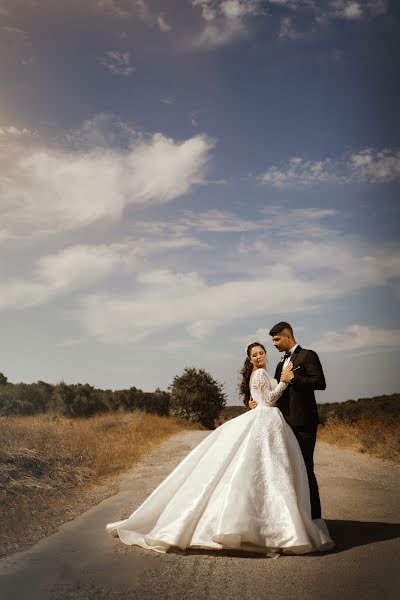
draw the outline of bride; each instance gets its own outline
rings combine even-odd
[[[301,554],[329,549],[334,546],[324,521],[320,519],[312,520],[307,473],[299,445],[291,429],[275,404],[293,377],[291,362],[282,372],[281,380],[278,384],[266,371],[266,353],[263,344],[255,342],[248,346],[241,389],[247,407],[250,397],[257,401],[256,408],[226,422],[211,433],[196,447],[183,460],[133,513],[125,520],[107,524],[107,531],[120,538],[124,544],[136,545],[159,552],[165,552],[171,547],[185,548],[230,549],[267,553]]]

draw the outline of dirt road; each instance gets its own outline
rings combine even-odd
[[[230,552],[189,551],[164,554],[152,553],[136,547],[128,547],[105,533],[105,524],[128,515],[208,432],[190,431],[177,434],[153,452],[124,477],[120,492],[61,528],[58,532],[30,549],[0,561],[0,600],[90,600],[172,600],[245,599],[336,600],[340,599],[385,600],[399,597],[400,575],[398,560],[400,553],[400,467],[389,463],[322,444],[317,445],[316,466],[325,517],[338,549],[331,553],[270,559],[261,555]]]

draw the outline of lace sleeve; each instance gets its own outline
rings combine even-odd
[[[268,376],[265,370],[260,368],[254,374],[252,382],[252,396],[257,402],[259,404],[274,406],[289,384],[282,382],[276,384],[276,380],[272,380],[274,389],[271,389]]]

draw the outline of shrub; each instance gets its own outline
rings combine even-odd
[[[226,395],[222,392],[223,386],[219,383],[208,373],[204,369],[186,368],[181,376],[176,375],[169,388],[171,393],[170,406],[170,415],[179,416],[193,422],[199,423],[208,428],[214,428],[214,423],[226,403]]]

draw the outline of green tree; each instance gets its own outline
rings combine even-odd
[[[222,391],[223,386],[219,383],[208,373],[204,369],[186,368],[182,375],[176,376],[169,388],[171,394],[170,403],[170,415],[182,417],[190,421],[199,423],[211,429],[215,426],[215,421],[226,404],[226,394]]]
[[[170,396],[169,392],[164,391],[158,388],[152,393],[154,409],[154,412],[160,415],[166,416],[169,415],[170,409]]]
[[[0,372],[0,385],[3,385],[7,384],[7,378],[4,374]]]
[[[52,407],[54,411],[59,413],[65,416],[70,417],[75,416],[74,411],[74,403],[75,395],[72,386],[67,385],[65,382],[61,381],[61,382],[55,385],[53,389],[52,398]]]
[[[36,384],[29,384],[19,383],[17,384],[8,384],[0,387],[0,411],[2,415],[32,415],[45,412],[47,408],[47,404],[46,400],[40,392]]]

